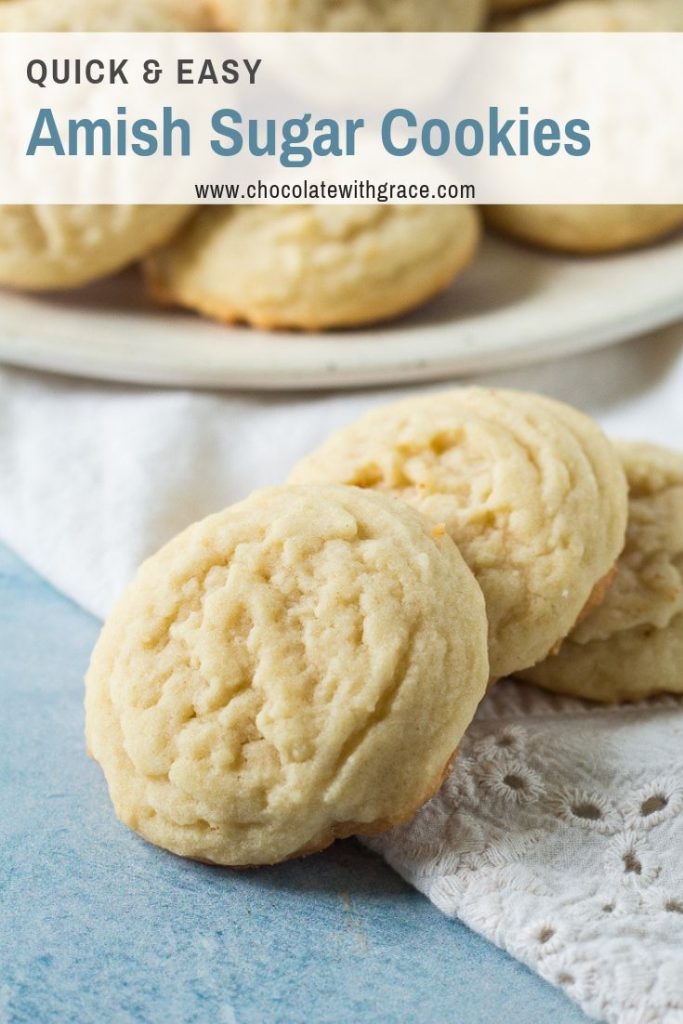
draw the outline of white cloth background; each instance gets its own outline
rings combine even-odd
[[[458,917],[565,989],[592,1016],[620,1024],[683,1024],[683,706],[671,698],[617,710],[594,709],[579,702],[552,699],[531,688],[503,682],[483,703],[452,775],[439,795],[406,827],[372,842],[391,864],[447,913]],[[140,561],[188,523],[247,495],[253,488],[281,482],[295,461],[336,427],[398,391],[276,396],[158,391],[53,378],[9,368],[0,370],[0,538],[50,581],[96,615],[104,615]],[[593,415],[615,436],[649,439],[683,448],[683,326],[610,349],[514,372],[487,375],[477,382],[536,390],[571,402]]]

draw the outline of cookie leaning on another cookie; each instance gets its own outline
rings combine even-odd
[[[332,481],[378,490],[405,500],[435,523],[443,523],[479,581],[487,603],[491,672],[494,679],[539,662],[566,636],[611,571],[623,547],[627,505],[626,483],[620,460],[598,426],[586,416],[561,403],[538,396],[513,391],[468,388],[425,395],[379,408],[338,432],[292,471],[291,482]]]
[[[417,513],[385,496],[337,486],[272,488],[191,527],[145,563],[104,627],[86,680],[86,733],[90,751],[103,768],[118,817],[151,842],[185,856],[232,866],[270,863],[325,847],[337,837],[382,830],[408,817],[436,791],[485,690],[488,674],[485,607],[479,587],[449,537],[437,535]]]
[[[542,248],[587,255],[622,250],[650,243],[666,236],[683,227],[683,205],[526,205],[494,205],[484,208],[485,220],[495,229],[519,240]],[[683,2],[679,0],[565,0],[559,3],[496,23],[496,29],[503,31],[553,32],[683,32]]]
[[[618,565],[618,574],[603,604],[576,628],[556,655],[527,672],[521,673],[522,678],[559,693],[608,703],[642,699],[662,692],[683,693],[683,455],[648,444],[624,443],[617,446],[625,467],[630,489],[630,504],[626,546]]]
[[[360,325],[394,317],[416,307],[444,289],[472,259],[481,235],[477,211],[467,206],[389,206],[305,206],[247,206],[207,209],[167,246],[146,263],[151,293],[161,301],[189,307],[224,322],[246,322],[259,327],[317,329]]]
[[[191,213],[191,206],[25,206],[0,206],[0,284],[25,289],[55,289],[75,287],[105,276],[142,257],[170,238]],[[200,5],[179,0],[149,0],[145,4],[134,0],[64,0],[8,0],[0,5],[0,32],[82,32],[89,31],[172,32],[206,30],[210,25]]]
[[[332,4],[327,0],[219,0],[209,0],[209,4],[219,27],[231,31],[259,31],[396,32],[434,32],[473,31],[481,27],[486,16],[487,0],[374,0],[373,4],[364,0],[336,0]]]

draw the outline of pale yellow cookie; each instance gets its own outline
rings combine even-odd
[[[683,455],[649,444],[623,443],[617,446],[622,458],[630,488],[629,518],[626,547],[619,561],[616,578],[603,603],[574,630],[556,655],[521,676],[556,692],[608,703],[642,699],[662,692],[683,693]]]
[[[372,0],[335,0],[334,4],[325,0],[216,0],[208,0],[219,27],[227,30],[244,31],[402,32],[431,32],[474,31],[482,26],[487,12],[487,0]]]
[[[146,265],[151,292],[161,301],[187,306],[223,322],[246,322],[260,327],[317,329],[359,325],[401,315],[442,291],[471,260],[480,240],[479,214],[469,206],[313,205],[305,206],[239,206],[226,209],[209,207]]]
[[[490,624],[489,651],[492,677],[498,678],[540,661],[570,632],[600,581],[609,574],[623,546],[626,521],[627,491],[620,460],[596,424],[578,411],[548,398],[513,391],[466,388],[413,398],[377,409],[336,434],[293,470],[291,482],[326,480],[377,489],[404,499],[437,524],[441,523],[459,547],[483,589]]]
[[[27,289],[54,289],[74,287],[107,275],[144,256],[169,239],[191,212],[190,206],[0,206],[0,285]],[[0,6],[0,32],[31,31],[132,31],[193,31],[207,28],[209,23],[200,3],[185,3],[180,0],[115,0],[10,0]]]
[[[68,206],[0,206],[0,285],[29,290],[62,289],[80,286],[119,270],[167,241],[186,219],[189,211],[186,207],[164,206]]]
[[[86,683],[86,731],[89,750],[103,768],[118,817],[149,841],[184,856],[232,866],[270,863],[325,847],[337,837],[382,830],[404,819],[435,792],[485,690],[488,675],[485,608],[480,589],[449,537],[438,536],[416,512],[386,496],[338,486],[275,487],[194,525],[145,563],[105,626],[94,652]]]
[[[528,205],[494,205],[483,209],[486,222],[499,231],[529,244],[548,249],[588,255],[628,249],[653,242],[683,227],[683,205]],[[496,27],[503,31],[558,32],[616,32],[683,31],[683,0],[565,0],[497,23]]]
[[[487,224],[500,232],[537,247],[580,255],[595,255],[634,248],[665,238],[683,226],[683,206],[601,205],[529,205],[484,207],[484,214]]]

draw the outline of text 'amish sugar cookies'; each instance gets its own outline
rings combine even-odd
[[[404,500],[435,522],[444,524],[480,583],[487,603],[491,671],[494,679],[541,661],[570,631],[584,610],[604,589],[623,546],[627,508],[626,482],[619,458],[597,424],[573,408],[541,396],[503,390],[466,388],[421,396],[378,408],[340,431],[296,467],[290,477],[291,482],[333,481],[384,492]]]
[[[326,485],[272,488],[191,527],[144,564],[105,626],[92,658],[86,686],[86,728],[89,750],[103,768],[118,817],[151,842],[187,857],[233,866],[270,863],[323,848],[337,837],[385,829],[409,816],[436,791],[485,690],[488,674],[485,607],[481,591],[451,540],[408,507],[388,497],[351,488]]]

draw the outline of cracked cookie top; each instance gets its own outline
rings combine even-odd
[[[144,564],[102,631],[87,678],[87,736],[90,751],[103,767],[118,816],[148,840],[179,854],[227,865],[269,863],[324,847],[336,837],[386,828],[405,818],[434,793],[485,689],[488,676],[485,608],[480,589],[451,540],[395,499],[353,488],[325,485],[273,488],[192,526]]]
[[[539,396],[504,390],[465,388],[413,398],[378,409],[340,431],[294,469],[291,482],[323,480],[370,488],[400,497],[436,523],[443,523],[480,583],[486,599],[489,622],[489,647],[492,677],[497,678],[537,663],[571,631],[599,583],[609,574],[623,546],[627,503],[626,481],[618,456],[595,422],[567,405]]]

